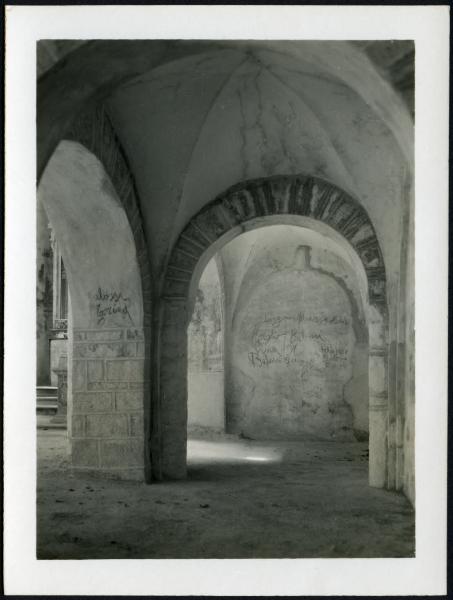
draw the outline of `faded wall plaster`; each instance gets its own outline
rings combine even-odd
[[[299,228],[275,225],[240,236],[221,250],[225,266],[226,294],[229,298],[236,279],[242,283],[234,305],[227,302],[228,329],[226,396],[227,430],[258,438],[313,436],[330,439],[352,439],[356,436],[364,438],[368,429],[368,351],[366,326],[356,279],[350,267],[339,257],[320,248],[311,248],[301,245],[307,238],[320,244],[321,240]],[[236,245],[247,258],[242,263],[233,260],[237,253]]]
[[[223,325],[223,294],[215,257],[207,265],[200,279],[194,309],[188,328],[188,428],[196,426],[213,428],[219,430],[224,430],[225,421],[224,416],[224,376],[223,353],[224,336]]]

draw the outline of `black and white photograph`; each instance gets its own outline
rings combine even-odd
[[[36,128],[29,134],[34,195],[24,194],[22,212],[31,206],[27,264],[32,348],[19,376],[27,379],[28,442],[35,470],[27,476],[35,528],[27,543],[37,570],[110,565],[120,576],[127,563],[177,565],[190,558],[204,573],[217,563],[266,567],[271,558],[302,569],[309,559],[322,559],[319,564],[360,563],[330,559],[374,559],[383,568],[385,558],[410,569],[426,550],[426,499],[418,493],[431,493],[442,525],[444,497],[435,485],[421,485],[427,465],[420,467],[420,450],[437,466],[442,490],[445,422],[436,449],[424,435],[427,409],[446,421],[446,401],[441,386],[428,397],[419,380],[419,357],[434,355],[416,336],[421,313],[431,331],[443,330],[443,279],[430,317],[418,304],[419,223],[427,210],[446,215],[445,187],[421,199],[416,145],[419,105],[418,47],[416,36],[396,35],[394,25],[374,36],[265,36],[256,28],[251,36],[222,35],[209,25],[199,36],[188,35],[181,35],[96,35],[95,25],[71,38],[58,28],[33,40],[34,81],[29,80]],[[447,247],[424,247],[432,256],[430,270],[442,273]],[[90,19],[90,10],[109,7],[51,7],[68,24],[66,8],[76,9]],[[448,10],[427,11],[436,23],[446,20],[448,63]],[[241,18],[241,9],[266,11],[265,7],[231,7]],[[179,7],[181,21],[190,17],[191,7]],[[9,286],[21,275],[9,272]]]

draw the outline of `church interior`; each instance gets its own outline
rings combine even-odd
[[[408,41],[40,40],[37,45],[37,390],[37,558],[311,558],[412,557],[415,551],[414,138],[414,44]]]

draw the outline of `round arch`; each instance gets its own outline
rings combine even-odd
[[[112,474],[121,477],[150,480],[151,473],[149,447],[149,339],[151,300],[147,251],[132,178],[109,121],[101,108],[88,114],[59,144],[39,181],[38,192],[60,244],[62,256],[67,269],[72,308],[69,331],[68,364],[72,463],[74,468]]]
[[[373,226],[366,212],[359,202],[329,182],[316,177],[298,175],[294,176],[278,176],[244,182],[234,186],[219,196],[194,216],[180,235],[170,256],[161,292],[158,371],[160,430],[159,449],[162,477],[183,478],[186,474],[187,371],[187,324],[198,280],[209,259],[226,243],[243,232],[269,224],[283,223],[315,227],[348,243],[350,260],[359,266],[366,279],[370,352],[369,357],[370,455],[369,478],[370,486],[385,487],[387,483],[387,427],[388,401],[387,330],[388,326],[385,267],[380,246]]]

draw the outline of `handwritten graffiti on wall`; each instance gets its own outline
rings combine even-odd
[[[252,348],[248,354],[249,364],[254,368],[260,368],[267,367],[273,364],[283,364],[288,366],[292,364],[302,365],[305,370],[318,367],[323,368],[335,364],[347,362],[349,354],[349,345],[347,337],[350,324],[350,317],[343,315],[299,312],[295,315],[267,315],[255,325],[252,336]]]
[[[115,290],[106,290],[99,287],[94,297],[96,310],[97,325],[101,326],[105,324],[108,318],[112,316],[118,316],[129,321],[133,325],[134,323],[129,311],[131,300],[129,297],[125,297],[122,293]]]

